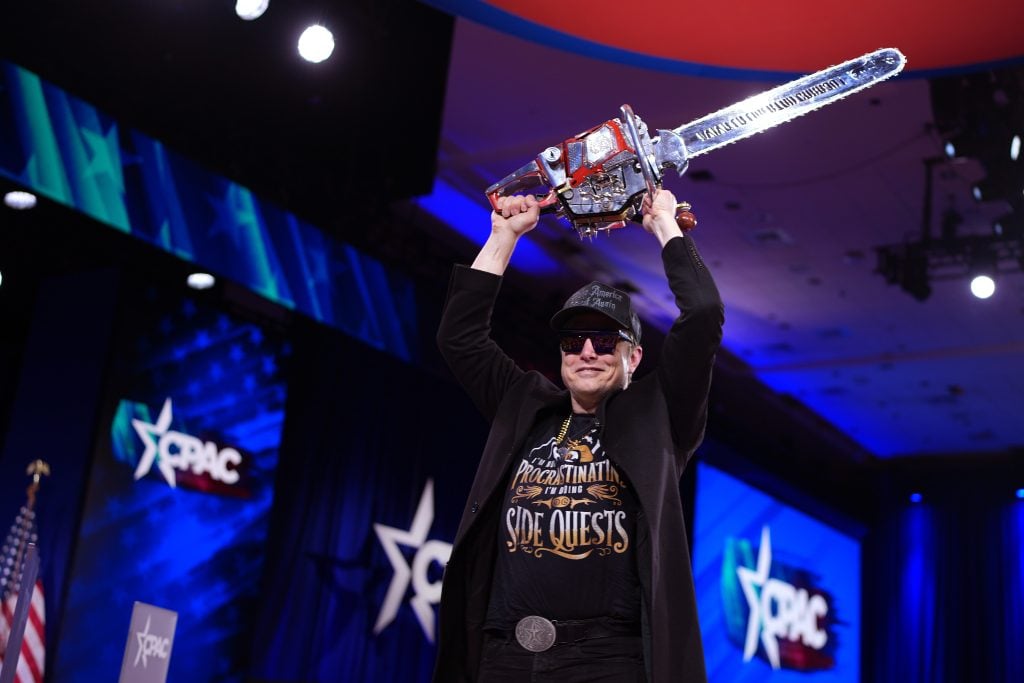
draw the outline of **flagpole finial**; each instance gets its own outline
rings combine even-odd
[[[47,462],[40,459],[37,459],[27,466],[26,474],[32,476],[33,480],[32,483],[34,486],[38,486],[42,476],[50,476],[50,468]]]
[[[50,476],[50,468],[47,462],[37,459],[27,466],[26,474],[32,476],[32,481],[26,490],[27,496],[27,505],[30,510],[34,508],[36,493],[40,487],[41,476]]]

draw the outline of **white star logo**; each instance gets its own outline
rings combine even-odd
[[[166,434],[172,420],[172,402],[170,397],[167,397],[155,424],[150,424],[138,419],[132,419],[132,425],[138,435],[145,445],[145,449],[140,459],[134,474],[134,479],[138,480],[149,472],[158,452],[158,440],[153,437],[160,437]],[[157,466],[167,482],[172,488],[176,488],[176,477],[171,463],[163,459],[158,459]]]
[[[443,566],[448,562],[452,548],[451,544],[435,540],[425,541],[434,517],[432,480],[428,480],[422,494],[410,530],[403,530],[376,523],[374,529],[393,569],[394,573],[373,631],[377,635],[393,621],[411,580],[415,594],[409,601],[428,641],[434,643],[435,619],[432,605],[439,603],[441,592],[441,581],[429,582],[427,577],[430,565],[435,562]],[[417,549],[411,568],[398,546],[402,545]]]
[[[141,658],[144,669],[147,665],[147,656],[145,643],[149,635],[151,617],[147,615],[147,621],[144,631],[137,631],[136,633],[138,641],[138,651],[134,662],[134,666],[137,666]]]
[[[764,526],[762,532],[756,571],[741,566],[735,569],[749,607],[749,614],[744,651],[744,662],[749,662],[756,652],[759,632],[762,644],[773,669],[780,669],[778,643],[767,629],[762,628],[763,621],[768,615],[762,614],[760,592],[768,581],[772,558],[769,528]]]

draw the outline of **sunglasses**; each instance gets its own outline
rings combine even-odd
[[[621,339],[632,343],[632,339],[626,331],[620,330],[615,331],[603,330],[588,331],[584,330],[572,330],[559,332],[559,342],[561,351],[570,354],[580,354],[587,339],[590,339],[595,352],[600,355],[610,354],[614,352],[617,344]]]

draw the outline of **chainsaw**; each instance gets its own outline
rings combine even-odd
[[[618,116],[548,148],[522,167],[485,190],[493,209],[501,197],[546,187],[546,192],[537,197],[542,213],[553,213],[567,219],[582,238],[622,227],[640,214],[644,197],[660,188],[666,170],[674,170],[680,177],[686,172],[690,159],[748,137],[860,91],[900,73],[907,60],[898,49],[884,48],[779,86],[674,129],[661,129],[652,137],[646,124],[627,103],[622,105]],[[679,220],[684,229],[696,224],[684,202]]]

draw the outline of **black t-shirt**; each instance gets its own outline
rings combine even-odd
[[[520,459],[514,463],[505,492],[499,524],[499,542],[486,628],[509,630],[524,616],[537,615],[554,620],[582,619],[603,616],[639,623],[640,593],[635,556],[638,503],[633,490],[602,448],[600,426],[593,415],[573,415],[567,429],[563,429],[565,415],[540,420],[527,440]]]

